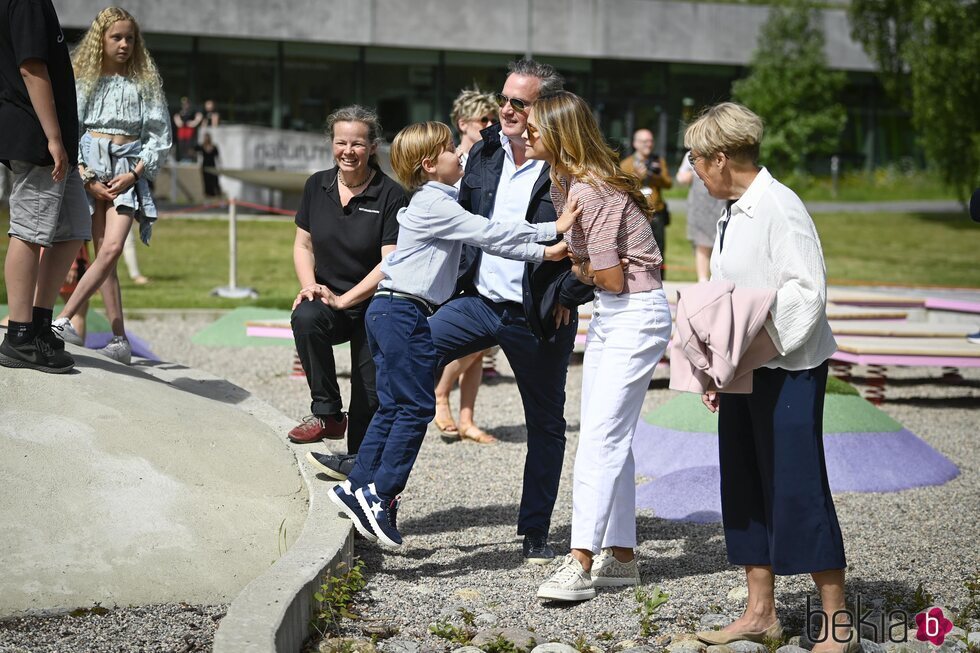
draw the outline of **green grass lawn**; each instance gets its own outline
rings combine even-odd
[[[222,299],[210,296],[211,289],[228,284],[228,256],[227,223],[221,220],[207,221],[166,218],[156,224],[151,247],[137,246],[142,272],[152,280],[148,286],[133,286],[120,263],[126,310],[145,308],[230,308],[246,305],[288,308],[298,290],[292,263],[292,245],[295,229],[293,222],[239,222],[239,285],[254,287],[260,294],[259,299],[247,301]],[[831,283],[874,283],[908,285],[938,285],[980,288],[980,275],[976,264],[980,243],[980,227],[961,214],[939,215],[896,214],[840,214],[818,214],[815,219],[822,241]],[[668,278],[672,280],[694,280],[693,255],[685,236],[685,215],[676,213],[668,230]],[[0,239],[0,257],[6,252],[7,238]],[[6,288],[0,285],[0,303],[6,304]],[[7,231],[7,215],[0,215],[0,227]]]

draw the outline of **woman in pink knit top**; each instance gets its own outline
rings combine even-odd
[[[660,275],[662,257],[650,227],[647,204],[636,178],[620,170],[615,152],[608,147],[586,102],[572,93],[563,92],[536,100],[528,117],[526,157],[549,163],[555,209],[560,212],[566,202],[574,202],[583,211],[578,221],[566,235],[578,279],[597,288],[583,366],[581,429],[574,470],[571,550],[557,571],[538,589],[538,597],[558,601],[575,601],[594,598],[596,587],[639,585],[636,557],[635,476],[631,446],[633,435],[653,370],[667,347],[672,322]]]

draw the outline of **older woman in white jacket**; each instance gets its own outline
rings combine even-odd
[[[857,637],[843,613],[845,559],[843,541],[827,479],[822,438],[823,403],[829,358],[837,348],[826,315],[826,277],[821,245],[813,222],[798,196],[757,163],[763,132],[762,119],[740,104],[724,103],[712,107],[688,128],[684,137],[692,166],[712,196],[729,202],[720,220],[711,260],[712,279],[731,281],[736,287],[774,289],[777,295],[764,326],[779,354],[753,373],[752,394],[706,394],[703,399],[710,410],[719,412],[719,448],[723,522],[729,561],[745,568],[749,594],[745,614],[724,629],[697,634],[707,644],[781,637],[782,629],[775,610],[774,575],[810,573],[817,586],[825,615],[838,615],[833,627],[823,618],[813,651],[820,653],[858,650]]]

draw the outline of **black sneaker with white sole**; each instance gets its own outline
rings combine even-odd
[[[554,549],[548,542],[548,535],[535,531],[529,531],[524,535],[523,548],[523,554],[526,563],[531,564],[543,565],[551,563],[556,557],[556,553]]]
[[[346,481],[352,470],[356,459],[356,455],[345,454],[321,453],[320,452],[307,452],[306,458],[312,465],[316,471],[324,474],[330,478],[340,481]]]
[[[66,373],[74,368],[75,362],[71,355],[64,351],[55,349],[42,337],[36,337],[20,345],[13,345],[6,334],[0,344],[0,365],[7,367],[32,369],[48,373]]]

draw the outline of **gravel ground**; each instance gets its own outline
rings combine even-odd
[[[358,610],[375,625],[383,624],[398,632],[385,646],[441,650],[451,645],[428,632],[429,624],[447,619],[462,625],[461,607],[475,614],[479,625],[533,630],[538,641],[574,642],[580,637],[604,650],[620,640],[637,640],[641,629],[632,590],[602,591],[595,600],[572,606],[541,605],[534,591],[551,570],[522,564],[516,527],[526,435],[520,399],[505,359],[499,356],[502,379],[482,387],[477,404],[477,421],[501,441],[496,445],[444,444],[432,426],[403,500],[398,521],[407,543],[395,553],[358,541],[355,550],[365,560],[368,586],[359,597]],[[980,574],[980,449],[975,442],[980,404],[980,370],[963,370],[964,381],[954,384],[938,382],[939,369],[890,370],[885,411],[960,466],[961,475],[946,485],[889,494],[839,494],[835,498],[848,553],[848,594],[910,606],[919,583],[943,606],[963,606],[968,598],[963,582]],[[721,525],[668,522],[643,513],[638,516],[640,568],[645,590],[660,585],[671,597],[655,615],[661,634],[691,629],[706,612],[741,613],[741,574],[727,563]],[[224,606],[169,606],[116,609],[109,614],[0,622],[0,651],[172,651],[207,650]],[[190,337],[214,317],[191,313],[154,315],[130,320],[128,327],[148,341],[160,357],[221,375],[297,420],[309,411],[307,384],[289,376],[293,353],[290,347],[208,348],[190,344]],[[571,365],[567,387],[568,445],[560,493],[550,538],[562,554],[567,550],[571,515],[571,471],[577,437],[581,365]],[[812,582],[803,576],[777,579],[777,596],[785,624],[799,632],[804,620],[805,597],[813,594]],[[643,410],[651,410],[672,396],[661,379],[648,394]],[[364,622],[348,622],[344,635],[360,636]],[[344,374],[349,360],[342,352],[337,363]],[[860,384],[864,370],[857,368],[855,381]]]

